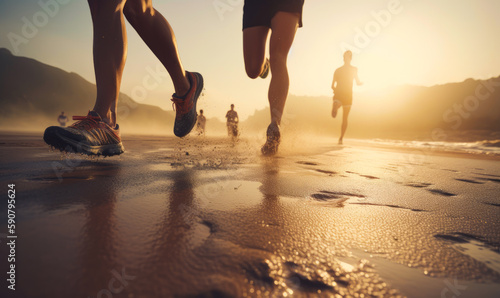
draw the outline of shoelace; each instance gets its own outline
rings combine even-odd
[[[188,113],[190,109],[191,108],[189,104],[185,103],[185,99],[174,97],[173,96],[171,100],[172,102],[172,107],[174,111],[179,111],[181,115]]]
[[[86,130],[88,130],[94,128],[98,123],[101,119],[97,116],[86,115],[88,116],[73,116],[73,120],[80,120],[71,126],[75,128],[80,128]]]

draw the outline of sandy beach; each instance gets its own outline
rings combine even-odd
[[[344,146],[336,145],[334,139],[319,142],[301,137],[286,139],[277,157],[265,158],[258,155],[262,139],[242,139],[235,143],[223,137],[189,137],[185,139],[159,136],[123,136],[126,153],[119,157],[94,159],[52,151],[44,143],[40,134],[16,134],[3,132],[0,141],[1,175],[4,191],[0,212],[1,297],[314,297],[352,296],[463,297],[498,297],[500,290],[500,158],[496,156],[483,157],[471,154],[453,154],[377,145],[357,140],[346,140]],[[8,290],[8,245],[7,190],[9,184],[15,184],[15,291]]]

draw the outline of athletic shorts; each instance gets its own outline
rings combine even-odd
[[[333,99],[336,100],[340,101],[342,104],[342,106],[351,106],[352,104],[353,98],[352,93],[338,93],[340,94],[335,93]]]
[[[251,27],[260,26],[271,27],[271,21],[275,14],[280,11],[284,12],[297,13],[299,14],[299,27],[302,27],[302,9],[304,4],[304,0],[245,0],[243,18],[243,29]]]

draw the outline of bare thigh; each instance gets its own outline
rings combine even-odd
[[[256,78],[259,75],[265,60],[265,54],[267,37],[269,33],[269,28],[264,26],[257,26],[255,27],[250,27],[243,30],[243,51],[246,71],[248,76],[252,78]]]
[[[273,63],[274,58],[282,59],[286,59],[286,58],[291,47],[299,24],[299,14],[290,13],[286,12],[278,12],[273,18],[271,22],[272,32],[270,42],[270,50],[271,66]]]
[[[126,0],[126,3],[124,9],[125,13],[131,14],[135,14],[144,13],[153,10],[153,7],[152,0]]]

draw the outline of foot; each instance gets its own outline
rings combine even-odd
[[[121,141],[119,126],[117,125],[113,128],[103,121],[99,115],[95,111],[90,111],[87,116],[74,116],[72,120],[80,120],[68,127],[51,126],[46,129],[44,135],[44,141],[51,146],[62,151],[73,153],[80,153],[90,155],[97,155],[110,156],[122,154],[125,151]]]
[[[333,118],[336,118],[338,110],[339,109],[341,105],[340,101],[336,100],[334,100],[333,103],[332,112],[331,114]]]
[[[339,139],[338,143],[339,145],[343,145],[343,139]]]
[[[281,139],[279,126],[274,122],[273,122],[268,126],[267,131],[267,138],[266,142],[261,149],[262,154],[266,156],[271,156],[276,154],[280,143],[280,139]]]
[[[190,88],[186,95],[181,97],[174,93],[171,100],[175,106],[176,116],[174,126],[174,134],[179,137],[183,137],[190,133],[196,123],[197,119],[197,111],[196,107],[197,101],[203,89],[203,78],[201,74],[194,72],[190,72],[186,71],[186,73],[190,82]]]
[[[270,71],[270,63],[269,59],[266,58],[266,62],[265,62],[263,71],[262,72],[259,76],[260,78],[265,79],[268,75]]]

